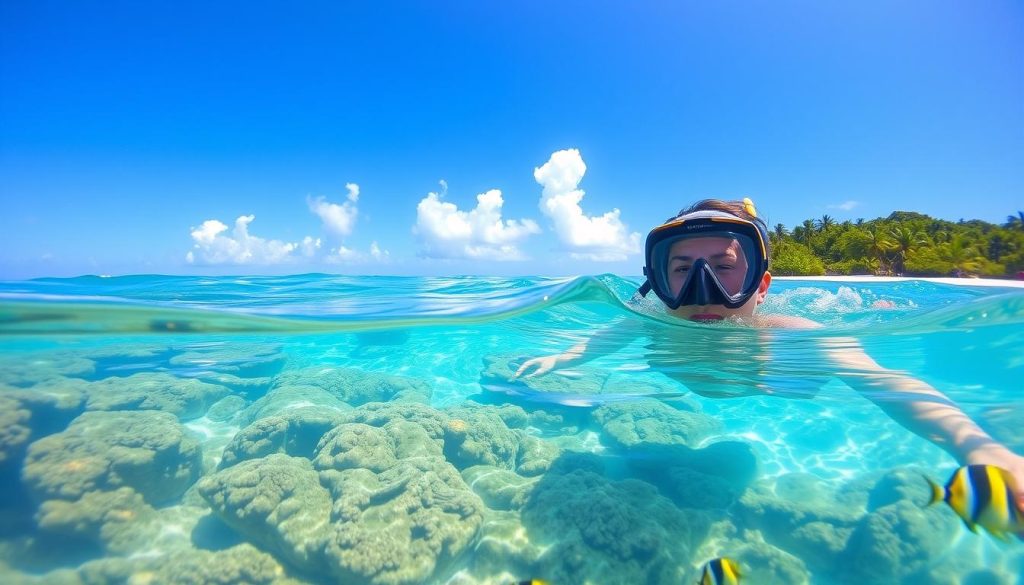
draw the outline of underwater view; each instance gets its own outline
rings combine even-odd
[[[896,419],[905,393],[890,391],[876,372],[935,387],[996,441],[1024,455],[1024,288],[940,284],[915,280],[776,280],[760,313],[806,317],[826,326],[815,330],[754,329],[734,323],[692,323],[669,317],[656,298],[634,299],[638,278],[442,278],[305,275],[279,277],[123,276],[0,282],[0,582],[74,584],[252,583],[365,584],[579,584],[696,583],[709,560],[734,560],[744,584],[1024,584],[1024,542],[977,515],[964,519],[940,494],[962,462]],[[595,359],[537,374],[527,361],[560,353],[588,340],[597,345]]]

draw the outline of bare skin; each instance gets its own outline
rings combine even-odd
[[[868,355],[855,338],[833,338],[824,341],[824,351],[837,368],[836,376],[869,399],[905,428],[943,448],[962,465],[983,464],[998,466],[1009,471],[1015,482],[1011,485],[1018,509],[1024,512],[1024,459],[991,437],[963,412],[955,403],[934,387],[905,373],[883,367]],[[742,306],[732,309],[720,305],[684,306],[668,311],[675,317],[700,323],[728,319],[758,328],[806,329],[823,327],[818,323],[801,317],[757,314],[755,309],[765,301],[772,278],[769,273],[765,273],[755,294]],[[524,362],[512,378],[530,378],[546,374],[556,369],[576,365],[615,351],[630,341],[623,336],[610,337],[599,334],[559,354],[537,357]],[[730,272],[724,268],[730,263],[745,271],[741,252],[722,238],[696,238],[677,250],[675,245],[669,254],[678,269],[687,268],[685,258],[708,258],[708,263],[723,262],[719,277]]]

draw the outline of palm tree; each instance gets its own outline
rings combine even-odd
[[[877,260],[880,268],[888,263],[888,253],[894,249],[894,243],[890,240],[885,231],[876,226],[865,230],[868,235],[866,250],[868,257]]]
[[[896,253],[896,273],[903,273],[908,254],[917,247],[927,243],[927,239],[925,233],[920,230],[915,230],[911,227],[902,225],[898,225],[890,231],[893,244],[892,250]]]
[[[819,220],[814,221],[815,226],[819,232],[823,232],[835,225],[835,219],[825,213]]]
[[[771,234],[776,242],[780,241],[785,238],[788,234],[788,232],[783,224],[779,223],[774,226],[772,234]]]
[[[933,239],[936,243],[940,243],[949,242],[953,236],[952,237],[951,232],[944,230],[940,230],[942,231],[937,231],[932,234]]]
[[[1003,226],[1010,229],[1024,229],[1024,211],[1018,211],[1016,216],[1014,215],[1007,215],[1007,223]]]
[[[955,270],[963,272],[978,272],[980,267],[979,259],[979,255],[973,247],[962,234],[957,233],[953,235],[949,241],[943,244],[940,249],[943,258],[953,264]]]
[[[988,258],[998,263],[1005,252],[1006,254],[1007,248],[1006,242],[1000,234],[996,233],[988,240],[987,251]]]
[[[812,242],[812,238],[814,231],[814,221],[809,219],[802,222],[804,245],[810,246]]]

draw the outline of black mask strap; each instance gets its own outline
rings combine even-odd
[[[651,291],[652,287],[649,280],[645,280],[643,284],[638,288],[637,293],[641,297],[645,297]]]

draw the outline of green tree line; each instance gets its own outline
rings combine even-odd
[[[995,278],[1015,278],[1024,268],[1024,211],[1008,216],[1006,223],[1000,225],[978,220],[945,221],[914,212],[897,211],[884,218],[838,222],[829,215],[807,220],[790,230],[782,224],[776,224],[771,230],[772,255],[771,272],[775,275],[825,275],[977,276]]]

